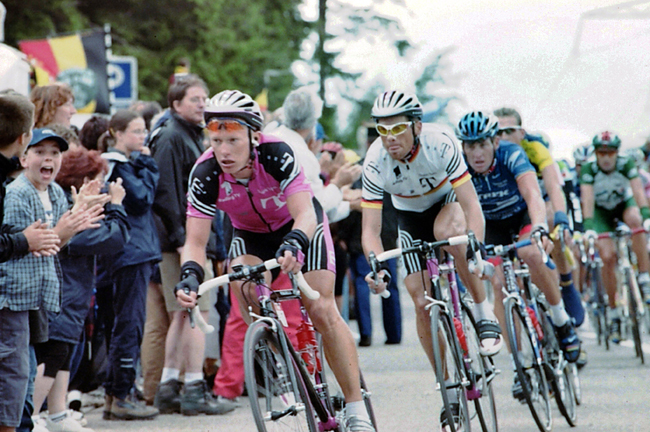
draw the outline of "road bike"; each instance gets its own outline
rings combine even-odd
[[[520,262],[520,268],[515,268],[516,250],[525,247],[532,247],[534,243],[539,248],[545,263],[550,268],[554,268],[554,264],[545,253],[541,243],[541,236],[537,234],[532,238],[509,245],[486,245],[488,255],[499,257],[502,262],[504,277],[504,306],[508,341],[517,379],[521,386],[522,397],[529,407],[535,423],[542,432],[547,432],[552,429],[551,390],[560,411],[571,426],[575,426],[577,419],[577,411],[576,382],[579,378],[561,350],[555,328],[551,322],[549,313],[550,307],[543,294],[530,280],[530,273],[526,264]],[[518,279],[522,282],[521,288]]]
[[[492,382],[497,373],[491,358],[480,354],[480,342],[477,331],[476,322],[471,311],[471,296],[459,294],[453,257],[445,253],[440,261],[438,257],[443,247],[470,243],[470,247],[475,251],[477,243],[473,233],[436,242],[418,242],[412,247],[404,249],[399,248],[383,252],[376,256],[370,253],[369,262],[375,275],[379,269],[379,263],[408,254],[415,253],[426,260],[428,273],[431,280],[431,293],[425,293],[430,318],[437,389],[441,393],[445,416],[441,420],[451,432],[465,431],[469,432],[473,423],[479,425],[481,430],[487,432],[496,432],[498,428],[497,414]],[[474,265],[483,266],[479,253],[475,255]],[[473,411],[470,411],[468,402],[473,402]],[[458,412],[458,418],[454,419],[454,412]],[[441,276],[448,282],[443,285]],[[458,407],[453,406],[457,399]]]
[[[302,295],[314,300],[319,298],[319,294],[308,285],[301,273],[289,275],[293,286],[289,289],[273,290],[265,283],[264,272],[279,267],[277,260],[273,259],[254,266],[243,265],[233,266],[233,272],[205,282],[199,287],[199,295],[203,295],[211,289],[238,280],[254,284],[256,297],[249,305],[249,314],[254,320],[247,330],[244,346],[245,383],[257,429],[261,432],[274,431],[307,431],[312,432],[335,431],[344,432],[345,403],[342,397],[330,395],[319,336],[313,327],[304,306],[300,306],[300,322],[297,335],[297,349],[292,343],[285,329],[289,324],[281,304],[286,301],[300,299]],[[362,396],[373,426],[377,428],[369,392],[361,375]],[[214,330],[201,317],[198,308],[193,308],[191,315],[199,327],[208,333]],[[260,313],[253,311],[253,301]]]
[[[631,229],[624,223],[618,222],[615,231],[611,232],[598,234],[598,239],[610,238],[614,240],[616,249],[617,259],[616,273],[617,277],[617,307],[620,311],[622,336],[631,334],[636,356],[640,358],[641,363],[644,364],[644,355],[642,343],[642,327],[646,314],[644,303],[638,284],[632,262],[634,258],[628,241],[634,234],[646,232],[644,228]]]
[[[586,275],[584,292],[587,296],[586,306],[588,315],[592,326],[596,334],[598,345],[604,345],[607,351],[610,347],[610,339],[608,320],[608,297],[602,279],[601,271],[603,264],[597,252],[594,236],[579,236],[577,238],[581,253],[581,261],[586,271]]]

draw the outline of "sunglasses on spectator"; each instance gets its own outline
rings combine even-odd
[[[216,132],[223,130],[227,132],[231,132],[244,130],[248,127],[246,124],[235,119],[226,119],[214,118],[209,120],[206,126],[209,131]]]
[[[507,126],[509,127],[500,128],[497,133],[498,135],[507,134],[509,134],[508,135],[513,133],[517,130],[521,130],[522,128],[522,126]]]
[[[390,125],[376,124],[376,129],[380,136],[387,136],[389,133],[395,136],[399,135],[405,132],[412,123],[411,121],[407,122],[403,122]]]

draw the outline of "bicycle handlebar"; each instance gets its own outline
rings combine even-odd
[[[254,266],[245,266],[241,269],[232,273],[222,275],[204,282],[199,287],[198,296],[204,295],[213,289],[227,284],[232,281],[244,279],[253,276],[262,274],[264,271],[274,269],[280,266],[276,259],[271,259]],[[302,293],[308,298],[312,300],[316,300],[320,297],[320,293],[312,289],[305,279],[303,274],[300,272],[294,275],[297,285]],[[198,305],[190,310],[191,318],[204,333],[213,333],[214,327],[208,324],[202,317]]]

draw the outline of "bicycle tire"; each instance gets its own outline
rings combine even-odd
[[[577,406],[581,405],[582,400],[581,383],[579,375],[577,366],[574,362],[569,365],[569,377],[573,383],[573,389],[576,402]]]
[[[516,374],[521,384],[524,397],[536,424],[542,432],[549,432],[552,428],[552,415],[549,389],[546,377],[546,372],[543,365],[538,363],[534,355],[532,337],[537,338],[537,334],[531,336],[523,314],[528,312],[521,309],[515,298],[507,298],[504,303],[507,332],[513,360],[516,370]]]
[[[605,292],[599,267],[592,267],[589,271],[590,286],[592,295],[595,300],[594,304],[595,306],[592,312],[595,316],[595,328],[598,340],[598,345],[600,345],[604,342],[606,350],[610,350],[610,337],[607,316],[607,303],[605,297]]]
[[[329,400],[327,407],[331,412],[335,413],[335,417],[339,420],[340,426],[340,431],[344,432],[344,417],[345,399],[341,390],[336,380],[330,383],[328,376],[327,370],[332,371],[323,353],[324,353],[321,334],[317,334],[319,346],[319,352],[321,355],[321,361],[323,366],[321,374],[321,378],[329,395]],[[377,432],[378,428],[371,397],[372,393],[369,391],[361,370],[359,370],[360,380],[360,386],[363,400],[371,422]],[[336,392],[331,391],[336,389]]]
[[[638,306],[635,291],[638,292],[638,285],[632,269],[628,268],[625,272],[626,286],[628,290],[629,308],[629,315],[635,351],[636,356],[640,358],[642,364],[644,364],[644,356],[641,335],[641,331],[639,319],[637,311]]]
[[[453,322],[450,316],[437,305],[433,305],[430,312],[432,337],[436,379],[439,387],[447,419],[449,432],[470,432],[471,426],[465,388],[467,381],[464,371],[462,356]],[[460,428],[457,430],[453,419],[451,406],[452,402],[448,391],[453,391],[458,401],[459,409]]]
[[[463,327],[468,350],[467,356],[468,358],[465,363],[466,371],[472,385],[470,393],[474,390],[479,392],[478,396],[474,401],[474,406],[476,413],[476,418],[483,432],[498,432],[498,421],[494,394],[492,382],[496,375],[495,367],[492,361],[491,357],[482,356],[479,351],[480,343],[476,326],[476,322],[472,313],[465,303],[462,303]]]
[[[259,432],[289,431],[294,432],[318,432],[316,421],[305,383],[302,377],[298,366],[291,355],[285,356],[277,334],[272,330],[268,323],[261,321],[255,321],[247,330],[244,346],[244,359],[245,383],[249,398],[254,419]],[[290,367],[296,380],[291,379]],[[259,368],[260,373],[258,378],[255,367]]]

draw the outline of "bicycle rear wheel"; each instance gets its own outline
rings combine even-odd
[[[435,372],[445,411],[448,426],[447,430],[451,432],[469,432],[471,428],[465,388],[468,383],[464,370],[462,354],[457,339],[455,328],[451,317],[438,306],[433,305],[430,312]],[[453,415],[454,411],[458,411],[458,420],[459,428],[456,428],[456,423]]]
[[[291,355],[285,355],[278,337],[266,322],[256,321],[247,330],[244,347],[244,364],[246,389],[248,393],[255,422],[259,432],[291,431],[296,432],[318,432],[312,406],[307,395],[307,390],[297,365]]]
[[[539,429],[543,432],[549,432],[552,428],[552,415],[549,390],[544,367],[538,360],[534,350],[533,339],[538,335],[530,333],[523,314],[528,312],[519,307],[516,298],[507,298],[504,304],[507,330],[512,356],[516,370],[516,375],[521,385],[524,398]]]
[[[492,382],[496,375],[495,369],[491,358],[482,356],[479,351],[480,347],[480,342],[478,335],[474,318],[470,310],[464,302],[463,305],[463,329],[465,336],[468,352],[464,359],[468,376],[471,384],[471,388],[467,392],[469,402],[473,400],[475,412],[471,417],[474,422],[478,421],[480,427],[483,432],[498,432],[498,425],[495,399],[492,384]]]
[[[641,335],[641,324],[639,320],[637,297],[636,294],[640,291],[632,269],[628,268],[625,273],[626,287],[628,289],[629,309],[629,315],[634,345],[636,356],[640,358],[642,364],[644,364],[644,356]]]

